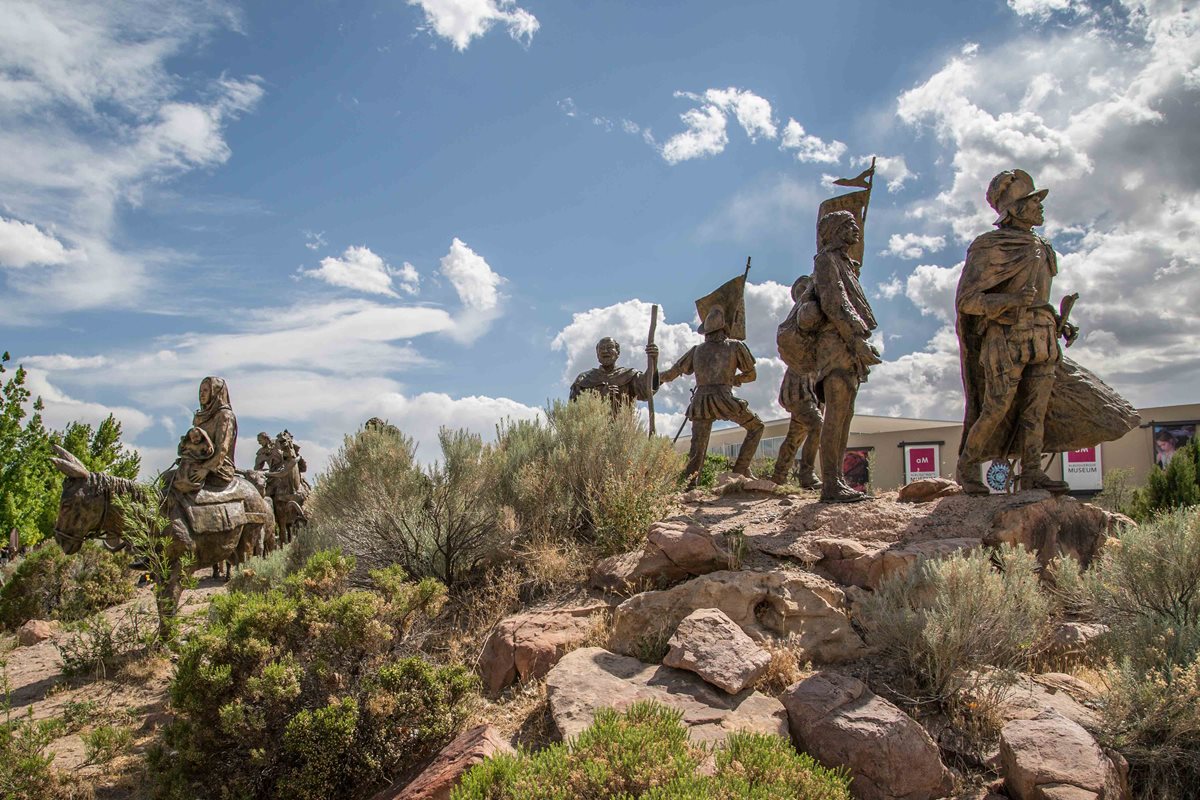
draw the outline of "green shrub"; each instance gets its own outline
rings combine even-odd
[[[355,561],[335,551],[321,551],[277,587],[254,593],[235,592],[214,596],[208,625],[191,635],[182,647],[170,694],[178,719],[167,729],[166,740],[175,753],[159,752],[153,761],[167,794],[230,798],[286,798],[293,800],[358,797],[376,784],[418,763],[452,738],[469,713],[477,679],[462,666],[434,667],[414,655],[413,631],[436,614],[445,598],[445,587],[432,579],[410,582],[398,567],[372,572],[373,589],[346,589]]]
[[[134,604],[119,615],[115,623],[101,613],[70,625],[71,633],[62,643],[57,645],[63,665],[63,673],[68,676],[90,675],[96,678],[104,678],[116,673],[126,663],[135,658],[148,654],[157,648],[160,643],[157,621],[154,614]]]
[[[847,773],[823,768],[807,755],[797,753],[785,738],[759,734],[733,733],[716,752],[712,774],[700,774],[700,767],[708,753],[703,747],[690,743],[679,713],[648,701],[632,705],[624,714],[601,708],[594,724],[572,741],[551,746],[539,752],[496,756],[471,769],[452,793],[452,800],[570,800],[581,798],[614,798],[666,800],[690,800],[694,798],[830,800],[849,800]]]
[[[1165,469],[1156,466],[1148,476],[1146,486],[1136,492],[1131,509],[1138,520],[1148,520],[1158,513],[1175,509],[1192,507],[1200,504],[1200,442],[1193,440],[1176,451]]]
[[[57,619],[65,621],[79,620],[95,612],[127,600],[133,595],[134,589],[129,572],[129,557],[125,552],[111,553],[98,544],[89,542],[75,556],[68,556],[52,541],[34,550],[18,564],[10,578],[0,589],[0,625],[10,628],[18,627],[29,619]]]
[[[265,591],[280,585],[289,573],[289,566],[292,548],[299,542],[295,539],[292,544],[277,549],[265,556],[252,557],[243,562],[234,573],[227,584],[227,590],[244,592]],[[301,537],[305,531],[300,531]]]
[[[718,475],[732,470],[733,461],[723,454],[707,453],[698,477],[698,487],[709,488],[713,486]]]
[[[920,563],[909,572],[884,581],[877,591],[865,598],[860,618],[869,642],[899,671],[906,693],[913,698],[949,704],[977,680],[977,672],[986,668],[1004,671],[1024,669],[1034,660],[1048,624],[1050,599],[1039,590],[1036,557],[1019,548],[1006,547],[995,553],[983,549]]]
[[[1133,516],[1135,512],[1133,505],[1137,491],[1128,484],[1134,471],[1130,468],[1117,468],[1104,471],[1103,479],[1103,489],[1088,502],[1112,512]]]
[[[81,738],[85,747],[85,759],[88,764],[103,764],[111,761],[123,752],[128,749],[132,741],[132,732],[129,727],[107,724],[98,726],[82,734]]]
[[[1110,627],[1103,644],[1114,663],[1107,676],[1108,690],[1102,698],[1103,739],[1128,759],[1135,796],[1154,799],[1183,800],[1200,784],[1200,512],[1180,510],[1161,514],[1152,521],[1123,531],[1118,545],[1106,548],[1080,580],[1084,611]]]

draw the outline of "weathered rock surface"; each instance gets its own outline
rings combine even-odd
[[[895,494],[885,493],[872,502],[841,505],[800,502],[794,508],[784,509],[775,527],[747,530],[747,543],[757,551],[775,557],[796,560],[841,584],[876,589],[882,577],[910,567],[919,557],[934,557],[980,545],[1018,544],[1038,554],[1043,563],[1065,552],[1087,565],[1114,531],[1126,523],[1125,518],[1069,497],[1052,495],[1043,491],[1030,491],[1012,495],[997,495],[985,497],[947,496],[921,503],[899,502]]]
[[[1007,792],[1016,800],[1124,800],[1128,795],[1118,768],[1083,727],[1060,714],[1050,710],[1044,710],[1033,719],[1019,719],[1008,722],[1001,729],[1000,756]]]
[[[597,708],[608,707],[623,710],[634,702],[652,700],[680,711],[692,741],[711,743],[722,742],[730,732],[738,730],[786,736],[788,732],[787,715],[779,701],[750,689],[732,696],[715,688],[691,673],[659,665],[648,664],[595,647],[576,650],[564,657],[546,676],[548,704],[557,729],[564,738],[576,736],[593,722]]]
[[[953,777],[941,762],[938,749],[924,728],[893,704],[871,692],[866,685],[854,678],[830,672],[818,672],[803,679],[787,690],[781,699],[787,710],[792,737],[796,747],[828,767],[847,766],[852,773],[851,793],[862,800],[914,800],[944,796],[953,788]]]
[[[1087,659],[1095,649],[1099,639],[1108,632],[1108,626],[1096,623],[1074,622],[1060,622],[1051,634],[1047,656],[1057,660],[1070,663]]]
[[[724,536],[712,534],[706,527],[689,520],[667,520],[652,524],[647,534],[647,542],[642,552],[621,554],[604,559],[598,563],[592,573],[590,582],[592,587],[615,593],[629,593],[646,588],[663,588],[687,578],[729,568],[732,563],[732,555],[726,546]]]
[[[609,606],[603,603],[594,602],[578,606],[530,611],[518,614],[501,621],[486,640],[479,662],[479,668],[485,689],[494,694],[513,682],[533,680],[542,677],[571,649],[586,641],[595,629],[595,615],[609,612]]]
[[[19,646],[26,647],[35,645],[52,638],[58,629],[58,623],[46,620],[33,619],[27,621],[18,629],[16,634]]]
[[[662,663],[666,666],[690,671],[730,694],[737,694],[760,678],[765,672],[771,660],[770,654],[756,644],[741,628],[719,609],[698,609],[683,619],[667,644],[670,648]]]
[[[1048,673],[1043,675],[1019,677],[1016,683],[1005,692],[998,710],[1003,722],[1035,719],[1047,711],[1055,712],[1084,727],[1094,729],[1099,725],[1099,717],[1094,710],[1085,705],[1083,701],[1093,699],[1096,695],[1095,691],[1070,675],[1058,673]]]
[[[513,754],[515,750],[496,728],[490,725],[480,725],[462,733],[443,749],[424,771],[413,781],[404,785],[394,785],[375,794],[370,800],[449,800],[451,793],[466,772],[473,766],[497,754]]]
[[[759,641],[771,634],[787,637],[804,651],[805,657],[817,662],[834,662],[856,658],[864,648],[862,640],[852,628],[846,613],[845,593],[829,581],[808,572],[776,570],[771,572],[731,571],[725,570],[698,577],[667,590],[642,592],[621,603],[615,611],[612,641],[617,652],[630,654],[643,637],[673,630],[681,620],[697,609],[719,609],[752,638]]]
[[[901,488],[898,493],[898,502],[907,503],[925,503],[939,498],[962,494],[962,489],[956,481],[940,477],[916,480]]]

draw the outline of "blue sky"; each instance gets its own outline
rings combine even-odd
[[[695,341],[693,300],[735,274],[752,255],[749,344],[760,360],[760,381],[744,390],[760,414],[773,417],[781,369],[773,329],[789,305],[786,287],[811,264],[816,205],[831,193],[829,178],[856,174],[871,154],[881,159],[868,227],[864,280],[876,309],[885,357],[861,395],[860,411],[953,418],[962,413],[957,358],[948,317],[965,245],[991,222],[982,194],[993,173],[1020,166],[1049,188],[1046,231],[1063,257],[1058,289],[1082,293],[1076,313],[1085,337],[1071,352],[1141,405],[1193,401],[1200,381],[1196,350],[1200,216],[1200,160],[1194,136],[1200,114],[1200,23],[1191,5],[1163,0],[981,0],[977,2],[546,3],[541,0],[443,0],[266,3],[179,2],[0,2],[0,150],[0,346],[28,365],[52,425],[116,413],[152,468],[166,467],[206,373],[228,378],[244,438],[289,427],[318,464],[366,417],[385,416],[430,446],[439,424],[463,425],[487,434],[501,416],[530,416],[592,361],[596,338],[617,335],[627,364],[639,365],[651,301],[664,307],[659,339],[667,363]],[[675,427],[687,389],[676,384],[660,397],[661,426]]]

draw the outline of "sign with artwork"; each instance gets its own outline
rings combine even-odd
[[[981,464],[982,480],[992,494],[1002,494],[1008,491],[1010,480],[1015,483],[1015,475],[1020,473],[1019,463],[1014,471],[1009,461],[1001,460],[987,461]]]
[[[905,483],[910,483],[916,480],[939,477],[940,473],[940,463],[939,444],[906,444],[904,448],[905,460]]]
[[[845,482],[853,489],[861,492],[866,491],[870,480],[869,454],[872,448],[849,448],[844,452],[843,461],[843,470]]]
[[[1099,490],[1103,488],[1101,457],[1101,448],[1097,446],[1069,452],[1063,453],[1063,477],[1072,490]]]
[[[1154,461],[1157,466],[1165,469],[1176,451],[1186,445],[1194,439],[1196,434],[1196,423],[1153,423]]]

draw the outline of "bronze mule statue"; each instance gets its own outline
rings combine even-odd
[[[166,532],[170,538],[167,553],[170,570],[165,596],[170,602],[168,614],[177,608],[182,589],[182,558],[186,553],[192,556],[195,568],[214,566],[226,561],[238,566],[251,555],[263,555],[275,549],[275,520],[270,501],[264,498],[253,484],[240,474],[222,491],[200,490],[194,507],[174,517]],[[108,550],[116,552],[128,546],[129,524],[113,498],[121,495],[145,500],[146,488],[137,482],[102,473],[92,472],[69,451],[55,444],[54,449],[58,457],[50,459],[65,476],[55,528],[55,539],[67,555],[77,554],[86,539],[99,539]],[[160,598],[160,613],[164,610]]]

